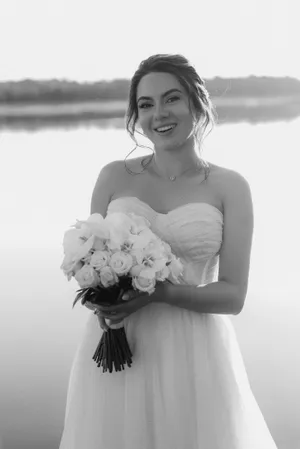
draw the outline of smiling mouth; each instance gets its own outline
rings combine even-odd
[[[177,125],[178,124],[174,124],[170,125],[167,125],[156,128],[153,130],[159,134],[164,134],[173,130]]]

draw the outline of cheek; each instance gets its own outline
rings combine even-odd
[[[184,123],[185,130],[186,129],[193,129],[194,127],[194,119],[190,114],[186,114],[183,118],[182,116],[182,123]]]
[[[138,127],[146,134],[148,134],[151,130],[151,126],[150,119],[146,116],[140,116],[137,123]]]

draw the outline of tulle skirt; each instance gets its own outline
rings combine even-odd
[[[124,324],[128,342],[133,353],[133,365],[120,372],[104,373],[92,359],[102,333],[97,317],[91,313],[81,342],[76,353],[71,372],[67,399],[65,423],[60,449],[277,449],[251,390],[232,324],[229,318],[223,315],[200,314],[164,304],[156,303],[148,305],[125,319]]]

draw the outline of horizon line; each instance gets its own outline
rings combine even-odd
[[[88,79],[81,80],[72,78],[62,77],[42,78],[26,77],[15,79],[0,79],[0,84],[5,83],[15,83],[27,81],[46,82],[52,81],[73,82],[81,84],[92,84],[102,82],[127,81],[130,82],[131,78],[124,77],[104,78],[92,80],[86,80]],[[260,75],[250,74],[246,76],[236,76],[238,75],[230,76],[223,76],[217,75],[210,77],[203,77],[204,80],[224,79],[225,80],[243,79],[256,78],[286,79],[286,78],[298,81],[300,82],[300,77],[288,75]]]

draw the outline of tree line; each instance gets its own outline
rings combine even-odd
[[[130,80],[126,79],[117,79],[109,81],[104,80],[95,82],[79,82],[67,80],[56,80],[58,79],[44,80],[25,79],[18,81],[14,81],[0,82],[0,103],[58,103],[67,102],[106,101],[120,101],[128,99]],[[219,97],[229,98],[238,97],[259,97],[300,96],[300,80],[290,77],[264,77],[251,76],[243,78],[228,78],[216,77],[209,79],[205,79],[206,86],[211,96],[216,98]]]

